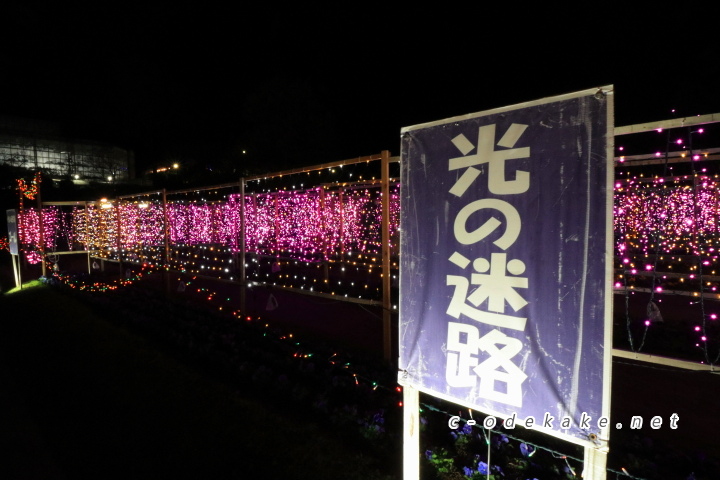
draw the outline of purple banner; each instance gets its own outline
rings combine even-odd
[[[17,210],[13,209],[6,210],[8,230],[8,238],[9,250],[12,255],[19,255],[19,246],[18,223],[18,215]]]
[[[609,407],[610,316],[608,263],[612,166],[608,157],[608,139],[612,134],[612,95],[592,90],[403,129],[401,158],[400,383],[413,386],[421,391],[503,419],[515,418],[515,424],[539,429],[580,444],[597,444],[597,436],[606,437]]]

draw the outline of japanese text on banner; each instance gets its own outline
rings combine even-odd
[[[521,341],[505,334],[503,330],[525,331],[527,318],[518,313],[528,303],[524,296],[528,286],[528,278],[523,276],[527,266],[522,259],[508,257],[507,251],[521,234],[522,220],[516,208],[505,200],[494,198],[467,198],[468,203],[460,209],[454,220],[454,237],[458,243],[457,249],[448,260],[459,274],[446,276],[446,285],[455,287],[446,313],[456,319],[464,317],[492,328],[483,335],[477,325],[448,321],[446,379],[449,386],[472,388],[478,386],[478,396],[516,407],[522,407],[522,385],[528,376],[513,361],[524,347]],[[530,173],[522,170],[509,171],[508,160],[530,158],[530,147],[514,148],[528,126],[513,123],[495,144],[496,124],[480,126],[477,145],[473,145],[462,133],[451,141],[463,156],[449,159],[448,171],[464,170],[448,193],[464,200],[475,190],[469,189],[482,173],[478,166],[486,165],[488,191],[497,196],[520,195],[528,191],[530,184]],[[463,249],[481,242],[489,242],[489,258],[482,257],[471,259],[462,253]],[[481,210],[492,213],[489,219],[473,231],[468,231],[468,219]],[[486,240],[488,236],[499,229],[503,233],[493,241]],[[514,179],[506,180],[508,172]],[[485,359],[480,361],[483,351]]]

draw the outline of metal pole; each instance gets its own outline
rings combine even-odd
[[[392,356],[392,338],[391,293],[390,254],[390,233],[389,227],[390,207],[389,170],[389,151],[383,151],[381,154],[381,169],[382,219],[381,230],[382,252],[382,281],[383,303],[383,335],[384,359],[389,362]]]

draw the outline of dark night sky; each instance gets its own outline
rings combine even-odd
[[[269,170],[321,163],[388,151],[398,156],[400,128],[607,84],[615,84],[616,126],[667,119],[674,107],[680,116],[719,112],[720,42],[702,36],[713,16],[695,5],[668,13],[618,11],[600,6],[558,11],[514,5],[504,11],[486,7],[438,7],[424,10],[388,11],[344,4],[342,9],[260,7],[239,3],[226,7],[180,0],[165,7],[124,4],[55,2],[41,7],[18,2],[0,7],[0,114],[57,120],[77,137],[104,140],[134,149],[141,166],[177,159],[182,160],[245,162]]]

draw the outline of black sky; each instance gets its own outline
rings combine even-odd
[[[546,6],[495,8],[484,2],[475,8],[447,5],[388,11],[345,4],[329,9],[305,5],[291,8],[274,4],[263,7],[240,3],[222,7],[205,2],[174,2],[166,6],[60,2],[43,5],[15,2],[2,6],[0,37],[0,114],[57,120],[74,136],[107,141],[134,149],[141,166],[173,160],[248,162],[268,170],[340,160],[387,150],[398,156],[400,128],[408,126],[608,84],[615,84],[616,126],[671,118],[672,108],[681,116],[719,112],[720,43],[702,34],[712,31],[712,12],[694,6],[667,12],[589,7],[554,9]]]

